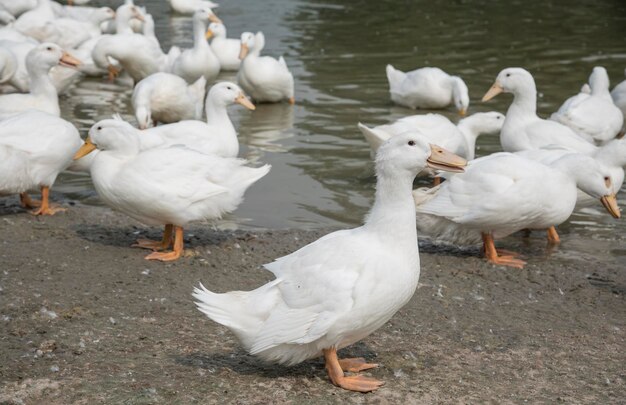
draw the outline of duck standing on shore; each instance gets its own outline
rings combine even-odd
[[[107,205],[147,225],[165,225],[162,241],[138,240],[134,246],[155,251],[145,258],[149,260],[170,261],[178,259],[183,252],[183,228],[192,221],[217,219],[226,213],[234,211],[243,199],[246,189],[269,172],[270,165],[255,168],[247,167],[244,160],[203,154],[180,145],[141,151],[139,137],[135,128],[123,121],[111,119],[98,122],[90,129],[88,138],[73,159],[79,159],[97,148],[101,151],[93,157],[90,170],[94,186],[100,197]],[[173,250],[169,252],[158,252],[168,248],[173,242]]]
[[[414,205],[411,191],[414,177],[426,167],[461,172],[466,160],[435,146],[429,145],[416,134],[403,134],[392,138],[379,148],[376,160],[377,183],[375,203],[362,227],[330,233],[305,247],[264,266],[275,275],[276,279],[252,291],[247,292],[237,291],[221,294],[214,293],[201,286],[193,291],[199,310],[215,321],[231,329],[249,352],[267,361],[293,365],[324,354],[328,374],[333,384],[348,390],[366,392],[378,389],[384,383],[361,375],[345,376],[343,371],[356,372],[377,367],[361,358],[338,360],[337,351],[364,338],[379,328],[410,300],[416,289],[420,272]]]
[[[80,147],[82,142],[77,129],[70,123],[54,115],[40,111],[30,110],[0,122],[0,195],[15,194],[19,193],[21,205],[26,208],[37,208],[31,212],[35,215],[52,215],[63,209],[49,203],[49,189],[54,183],[58,174],[66,168],[72,161],[72,157]],[[27,192],[40,187],[41,193],[41,201],[32,200]]]

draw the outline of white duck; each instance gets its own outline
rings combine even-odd
[[[208,83],[213,82],[219,73],[220,69],[220,64],[219,60],[208,43],[205,37],[208,21],[217,22],[221,22],[209,8],[204,8],[196,11],[193,16],[194,47],[183,51],[177,59],[173,62],[172,72],[183,78],[189,83],[193,83],[200,77],[204,76]]]
[[[137,220],[149,225],[165,225],[165,230],[162,242],[139,240],[136,246],[156,250],[167,249],[172,242],[172,229],[174,233],[173,251],[165,253],[156,251],[145,257],[149,260],[169,261],[178,259],[183,251],[183,228],[193,221],[218,219],[225,213],[234,211],[241,202],[246,189],[269,172],[270,166],[266,165],[258,168],[247,167],[244,160],[206,155],[181,146],[155,149],[140,152],[139,138],[135,132],[125,130],[129,127],[126,122],[115,120],[105,120],[97,123],[90,129],[88,138],[75,156],[76,160],[98,147],[100,151],[93,159],[91,170],[92,181],[99,196],[109,206],[124,213]]]
[[[142,131],[137,130],[118,116],[114,116],[115,120],[123,121],[127,132],[135,132],[140,141],[140,147],[142,151],[155,148],[161,148],[181,145],[202,153],[231,158],[237,157],[239,150],[239,144],[236,131],[227,113],[227,107],[235,103],[242,105],[249,109],[254,110],[255,106],[248,100],[239,86],[229,82],[222,82],[213,86],[207,96],[205,106],[207,121],[187,120],[146,129]],[[72,164],[68,170],[79,172],[88,172],[98,149]]]
[[[45,41],[46,39],[43,28],[47,22],[54,20],[56,16],[52,7],[50,0],[37,0],[37,6],[21,14],[14,24],[14,28],[23,34],[27,35],[40,41]]]
[[[459,76],[452,76],[437,67],[426,67],[414,70],[406,73],[396,69],[390,64],[385,67],[390,89],[391,100],[400,105],[415,109],[433,109],[444,108],[453,103],[460,115],[464,117],[469,107],[469,100],[468,89],[464,81]]]
[[[105,21],[111,20],[115,17],[115,13],[110,7],[102,7],[89,14],[88,18],[79,21],[72,18],[60,18],[47,22],[43,28],[44,36],[47,42],[53,42],[64,48],[75,48],[84,42],[92,38],[101,36],[100,24]]]
[[[375,202],[363,225],[358,228],[333,232],[304,247],[265,266],[277,278],[250,292],[236,291],[220,294],[214,293],[201,286],[193,291],[198,308],[211,319],[229,328],[239,339],[246,350],[266,361],[292,365],[324,354],[328,374],[333,384],[348,390],[364,392],[377,390],[384,383],[361,375],[345,376],[344,371],[356,372],[376,367],[360,358],[339,360],[336,351],[366,337],[386,323],[413,295],[418,284],[420,269],[414,206],[411,190],[414,177],[427,166],[460,171],[466,161],[450,153],[440,153],[440,148],[432,148],[415,134],[404,134],[392,138],[379,148],[376,160],[377,181]]]
[[[44,43],[37,46],[29,52],[26,58],[26,64],[30,80],[30,93],[26,94],[11,94],[0,96],[0,117],[6,118],[8,116],[30,109],[34,109],[46,112],[59,117],[60,111],[57,91],[50,78],[47,74],[53,66],[60,65],[70,67],[75,67],[79,65],[80,61],[71,56],[57,45],[50,43]]]
[[[509,153],[501,152],[470,161],[465,173],[449,176],[449,180],[432,189],[419,189],[414,191],[419,230],[444,241],[463,244],[477,243],[482,239],[485,255],[488,261],[497,264],[520,268],[526,263],[516,258],[514,253],[499,252],[495,249],[494,238],[499,239],[522,229],[548,229],[548,239],[552,244],[559,241],[555,227],[569,218],[576,204],[578,187],[595,198],[599,198],[611,214],[618,219],[620,214],[615,195],[610,184],[610,172],[590,157],[580,154],[569,154],[555,161],[549,166]]]
[[[625,176],[624,168],[626,167],[626,139],[615,139],[597,148],[595,152],[590,155],[599,163],[609,170],[613,192],[617,194],[620,190],[624,182]],[[545,164],[549,165],[560,158],[573,152],[569,150],[560,148],[550,148],[548,149],[538,149],[516,152],[517,155]],[[578,208],[592,206],[598,201],[579,189],[576,207]]]
[[[49,203],[49,189],[53,185],[57,175],[71,163],[72,157],[82,143],[80,136],[76,128],[68,122],[53,115],[38,111],[32,110],[18,114],[0,123],[0,195],[20,194],[20,200],[23,206],[29,208],[39,207],[31,213],[35,215],[52,215],[61,209]],[[32,201],[26,192],[35,189],[41,189],[41,201]]]
[[[237,103],[253,111],[256,107],[248,100],[240,87],[230,82],[222,82],[213,86],[209,91],[206,99],[205,108],[207,121],[189,120],[147,129],[141,133],[141,148],[145,149],[182,144],[190,148],[204,153],[233,158],[239,154],[239,144],[236,131],[228,115],[227,106]]]
[[[624,117],[620,109],[614,104],[609,91],[609,77],[604,67],[594,67],[589,79],[591,94],[587,95],[582,93],[573,98],[568,99],[559,109],[556,113],[552,114],[551,119],[566,125],[585,138],[600,145],[615,138],[622,129]]]
[[[167,71],[169,68],[169,59],[155,43],[143,34],[104,35],[97,43],[92,52],[92,57],[96,66],[108,70],[110,79],[114,79],[119,73],[120,69],[110,63],[109,58],[116,60],[127,73],[137,82],[154,73],[161,71]]]
[[[205,0],[169,0],[170,5],[172,10],[177,13],[182,14],[192,14],[196,12],[196,10],[203,8],[206,9],[210,9],[215,8],[219,6],[218,4],[211,1]]]
[[[523,150],[540,148],[554,145],[587,154],[592,153],[595,149],[595,145],[585,140],[568,127],[557,122],[539,118],[536,113],[537,97],[537,91],[533,77],[529,72],[521,68],[506,68],[499,73],[494,84],[484,96],[482,101],[488,101],[502,92],[512,93],[515,97],[507,112],[504,124],[500,136],[501,147],[508,152],[515,152]]]
[[[391,137],[409,131],[417,131],[427,140],[469,160],[474,159],[476,139],[481,135],[495,135],[499,133],[504,122],[505,116],[497,112],[485,112],[474,114],[461,120],[455,125],[443,115],[430,113],[422,115],[415,115],[402,118],[391,124],[370,128],[360,123],[357,125],[369,144],[374,154],[379,146]]]
[[[268,56],[259,56],[265,44],[265,38],[263,33],[258,31],[256,35],[249,32],[244,32],[241,36],[241,47],[240,58],[242,62],[237,77],[238,82],[244,90],[248,94],[257,102],[279,102],[286,98],[291,104],[295,104],[294,91],[294,81],[285,61],[282,56],[278,59]]]
[[[80,44],[77,48],[71,51],[83,62],[79,68],[80,72],[86,75],[96,77],[100,77],[110,71],[113,80],[113,74],[119,73],[119,65],[111,65],[111,69],[108,68],[109,65],[102,67],[96,65],[92,57],[93,50],[99,41],[106,36],[100,36],[93,37]],[[115,34],[133,34],[134,32],[129,21],[140,19],[146,21],[139,8],[131,4],[125,4],[118,7],[115,13],[115,23],[116,29]],[[95,10],[87,14],[83,19],[95,12]],[[83,8],[76,7],[72,7],[74,10]]]
[[[622,112],[626,118],[626,79],[614,87],[614,88],[610,93],[614,103]],[[624,73],[626,76],[626,68]]]
[[[236,71],[239,69],[241,62],[239,55],[241,48],[241,40],[227,38],[227,33],[225,25],[221,23],[213,22],[209,25],[206,35],[207,39],[211,39],[210,46],[220,63],[221,70],[230,71]]]
[[[135,86],[132,96],[132,104],[140,129],[147,129],[151,124],[164,123],[171,123],[189,119],[202,120],[206,81],[204,77],[200,77],[194,84],[188,85],[186,81],[178,76],[168,73],[159,72],[146,77]]]

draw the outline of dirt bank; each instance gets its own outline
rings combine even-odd
[[[231,333],[205,318],[192,304],[191,289],[200,281],[214,290],[251,289],[271,279],[271,274],[260,269],[260,265],[288,253],[326,233],[317,231],[214,231],[209,226],[196,225],[186,234],[190,255],[170,265],[143,260],[146,251],[127,247],[139,236],[157,238],[159,234],[104,208],[76,207],[53,217],[35,218],[21,211],[13,200],[0,201],[0,403],[92,404],[211,403],[265,404],[270,403],[523,403],[616,403],[625,401],[626,264],[595,265],[593,258],[532,259],[524,270],[494,267],[464,252],[445,251],[424,243],[420,287],[411,302],[377,333],[344,351],[344,355],[363,356],[382,365],[368,374],[387,382],[379,392],[364,395],[343,391],[329,384],[320,358],[291,368],[263,364],[243,352]],[[543,242],[535,238],[527,249],[535,253],[543,251]]]

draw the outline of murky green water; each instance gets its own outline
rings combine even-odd
[[[229,37],[238,37],[242,31],[262,30],[267,38],[266,54],[277,56],[283,54],[295,77],[297,105],[262,105],[253,113],[234,106],[230,112],[239,130],[243,156],[274,165],[269,175],[249,190],[244,203],[230,220],[242,226],[272,228],[342,226],[359,224],[372,202],[375,181],[367,144],[356,127],[358,121],[370,124],[385,123],[415,112],[390,104],[384,67],[388,62],[403,70],[431,65],[462,76],[470,89],[470,113],[493,110],[505,112],[512,98],[505,94],[486,104],[479,101],[501,68],[522,65],[534,74],[540,92],[539,111],[545,116],[557,109],[563,100],[577,92],[595,65],[605,65],[614,84],[622,80],[626,59],[626,2],[618,0],[555,1],[535,0],[513,1],[462,0],[456,1],[346,1],[342,4],[331,1],[251,0],[223,0],[217,12],[227,25]],[[73,121],[83,133],[97,120],[117,111],[131,118],[130,87],[95,80],[82,80],[62,101],[63,116]],[[606,244],[580,246],[581,250],[613,249],[612,257],[626,255],[618,246],[626,239],[626,220],[617,221],[604,214],[599,206],[577,215],[560,229],[573,240],[578,235],[618,244],[607,249]],[[165,51],[173,44],[188,47],[192,42],[190,18],[171,15],[165,0],[142,2],[155,17],[158,35]],[[89,204],[99,204],[87,176],[63,175],[55,189]],[[500,150],[497,137],[479,139],[479,156]],[[441,112],[456,121],[457,115],[451,110]],[[621,206],[626,207],[624,192],[619,197]],[[232,74],[221,77],[235,79]]]

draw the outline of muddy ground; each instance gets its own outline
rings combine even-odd
[[[192,304],[191,290],[200,281],[214,290],[251,289],[272,278],[260,265],[318,238],[322,231],[216,231],[205,225],[194,225],[185,236],[190,255],[172,264],[144,261],[145,251],[128,247],[138,236],[158,238],[158,230],[146,228],[104,208],[76,207],[53,217],[36,218],[23,212],[12,198],[0,201],[0,394],[1,404],[145,404],[230,403],[253,404],[280,403],[574,403],[605,404],[626,402],[626,264],[617,260],[599,266],[594,258],[561,254],[558,260],[543,256],[543,239],[533,238],[522,249],[531,257],[525,270],[494,267],[473,256],[477,251],[444,250],[423,242],[421,284],[413,299],[388,324],[363,341],[343,351],[344,356],[362,356],[381,365],[367,374],[387,382],[380,391],[368,394],[346,392],[329,384],[321,359],[309,361],[291,368],[264,364],[243,352],[230,331],[206,319]],[[584,241],[565,239],[561,251]]]

